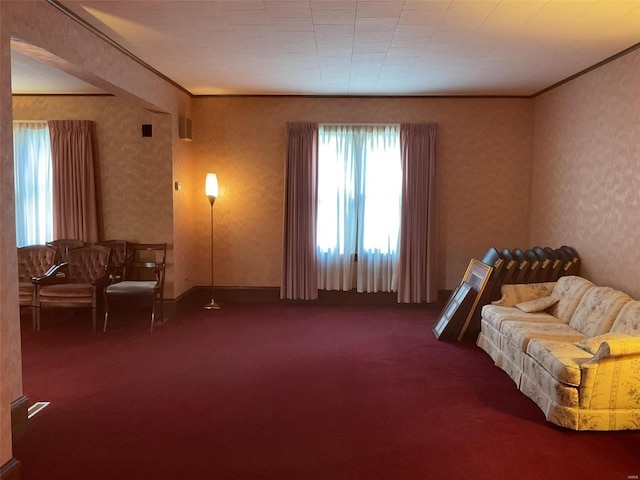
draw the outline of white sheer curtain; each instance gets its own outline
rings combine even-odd
[[[16,209],[16,235],[18,247],[27,245],[40,244],[53,240],[52,171],[51,143],[47,122],[21,122],[17,121],[13,123],[14,145],[14,166]]]
[[[348,290],[352,287],[354,276],[354,261],[357,255],[355,276],[357,292],[397,291],[397,281],[399,233],[401,207],[402,169],[399,141],[399,125],[373,126],[321,125],[319,129],[318,166],[318,208],[317,231],[318,288],[329,290]]]

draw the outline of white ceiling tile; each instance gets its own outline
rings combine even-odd
[[[280,31],[275,33],[276,37],[280,42],[285,43],[310,43],[315,44],[315,36],[314,32],[298,31]]]
[[[269,1],[265,3],[265,7],[270,17],[274,18],[283,17],[311,17],[311,9],[310,4],[306,1]]]
[[[317,50],[318,56],[323,57],[344,57],[351,58],[352,54],[352,50],[350,46],[341,47],[337,47],[317,45]]]
[[[272,19],[272,24],[274,31],[305,31],[312,32],[314,28],[311,18],[309,17],[303,18],[293,17],[291,18],[276,18]]]
[[[313,11],[313,23],[317,25],[326,24],[330,25],[341,24],[353,25],[355,21],[355,10],[339,9],[318,9]]]
[[[357,2],[356,0],[311,0],[311,4],[312,10],[323,9],[341,9],[354,10],[354,12],[356,8]]]
[[[225,12],[225,16],[229,21],[230,24],[235,25],[271,25],[271,20],[266,11],[267,10],[230,10]]]
[[[380,62],[380,63],[384,62],[387,55],[385,51],[381,53],[353,53],[352,58],[354,64],[363,63]]]
[[[375,43],[366,43],[355,42],[353,46],[353,53],[386,53],[391,45],[387,42]]]
[[[358,32],[368,32],[391,31],[395,31],[398,22],[398,18],[356,18],[355,29]]]
[[[349,38],[353,37],[354,33],[354,29],[353,25],[315,25],[315,33],[317,38],[330,37],[345,37]]]
[[[357,3],[357,18],[372,18],[399,17],[404,3],[403,1],[361,1]]]
[[[217,2],[216,2],[225,13],[229,11],[236,10],[255,10],[264,8],[264,2],[260,0],[222,0]]]
[[[387,31],[381,31],[375,32],[356,32],[354,38],[354,43],[390,43],[393,37],[393,32]]]
[[[515,94],[530,95],[640,42],[640,1],[529,0],[517,1],[477,0],[388,0],[331,0],[105,1],[60,0],[66,7],[109,37],[194,94],[244,93],[375,94]],[[19,92],[20,71],[12,68],[12,87]],[[372,79],[378,68],[381,74]]]

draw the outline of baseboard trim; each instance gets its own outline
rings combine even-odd
[[[343,305],[347,304],[364,305],[397,305],[397,293],[382,292],[374,293],[359,293],[355,290],[347,291],[318,291],[318,300],[284,300],[280,298],[280,287],[215,287],[212,292],[216,302],[222,305],[226,302],[259,302],[263,303],[274,302],[329,305]],[[198,305],[204,306],[210,302],[212,295],[211,287],[196,286],[192,288],[174,300],[172,300],[172,311],[176,313]],[[451,292],[446,290],[440,290],[437,303],[444,303]],[[401,304],[405,305],[416,305],[414,304]]]
[[[20,463],[16,458],[11,458],[10,460],[0,467],[0,480],[20,480]]]
[[[13,441],[20,438],[26,431],[28,426],[28,398],[23,395],[11,403],[11,415],[12,437]]]

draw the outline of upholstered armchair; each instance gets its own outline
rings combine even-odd
[[[57,265],[49,271],[47,275],[38,277],[34,280],[38,287],[35,305],[36,315],[36,330],[40,329],[41,312],[43,308],[91,308],[92,314],[93,329],[96,330],[96,321],[98,301],[104,288],[108,283],[108,269],[111,251],[108,247],[97,245],[76,248],[69,250],[67,262]]]
[[[33,282],[33,278],[43,276],[54,265],[56,253],[56,248],[46,245],[33,245],[18,248],[18,269],[19,291],[19,306],[29,307],[32,312],[32,319],[34,328],[36,328],[36,290],[37,284]]]

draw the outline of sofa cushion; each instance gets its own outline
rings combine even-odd
[[[494,305],[510,307],[514,306],[519,303],[537,298],[544,297],[550,295],[555,286],[556,282],[545,282],[541,283],[519,284],[504,284],[501,288],[501,298],[491,303]]]
[[[593,354],[573,343],[542,339],[532,339],[527,346],[527,354],[531,357],[556,379],[565,384],[576,386],[580,386],[581,374],[581,365],[592,358]]]
[[[529,313],[515,307],[507,307],[492,305],[485,305],[482,309],[482,318],[497,329],[499,329],[503,321],[528,321],[532,322],[543,321],[559,323],[557,319],[548,313],[544,312],[533,312]]]
[[[502,322],[501,331],[505,340],[511,342],[517,346],[519,350],[526,351],[529,342],[532,338],[554,340],[568,342],[580,342],[586,338],[585,335],[575,330],[568,325],[560,322],[556,323],[544,322],[546,323],[522,322]]]
[[[569,323],[570,326],[587,337],[594,337],[602,334],[610,330],[614,321],[625,304],[632,301],[631,297],[619,291],[609,287],[591,287],[584,295]]]
[[[554,287],[552,294],[553,298],[558,298],[558,302],[549,309],[549,313],[564,323],[569,323],[579,303],[583,296],[589,288],[593,287],[593,283],[579,276],[564,276],[559,278]]]
[[[543,311],[556,304],[560,300],[550,295],[548,296],[539,298],[516,304],[515,307],[525,312],[530,313],[539,312]]]
[[[625,304],[619,313],[610,330],[611,332],[622,333],[633,336],[640,337],[640,301],[633,301]]]

